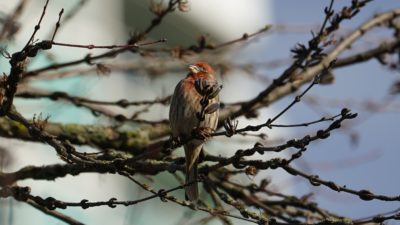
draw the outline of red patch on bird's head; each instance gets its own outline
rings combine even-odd
[[[200,61],[194,64],[189,65],[189,72],[185,79],[184,79],[182,84],[184,89],[189,93],[191,91],[195,91],[197,95],[201,97],[197,92],[194,86],[197,79],[203,79],[207,81],[211,84],[216,83],[216,79],[214,70],[213,69],[208,63]]]
[[[215,73],[213,69],[208,63],[199,61],[201,62],[198,62],[189,66],[190,74],[194,75],[198,75],[202,74],[203,76],[206,75],[214,75],[214,73]]]

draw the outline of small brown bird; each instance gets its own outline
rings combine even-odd
[[[219,115],[218,109],[209,114],[205,114],[204,120],[200,121],[196,114],[200,112],[202,108],[200,101],[202,97],[196,89],[195,84],[196,80],[201,79],[212,85],[217,83],[214,71],[210,65],[204,62],[198,62],[189,66],[189,72],[187,76],[178,83],[172,97],[169,115],[171,129],[173,137],[191,137],[194,128],[198,128],[213,131],[216,129]],[[204,144],[204,140],[196,139],[192,139],[184,145],[186,164],[186,183],[195,182],[185,188],[187,199],[191,201],[197,201],[198,197],[198,186],[196,182],[197,178],[197,170],[198,158]],[[209,106],[219,102],[219,97],[218,95],[209,100]]]

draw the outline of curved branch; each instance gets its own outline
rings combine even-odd
[[[400,48],[400,38],[390,42],[383,42],[377,47],[360,53],[356,54],[340,59],[338,59],[335,63],[333,67],[336,68],[347,66],[355,63],[364,62],[377,57],[381,55],[382,54],[394,52],[394,50]]]
[[[316,65],[307,68],[297,76],[302,78],[276,87],[274,90],[270,91],[265,90],[256,97],[249,101],[239,106],[234,106],[220,110],[220,127],[223,123],[223,121],[229,117],[235,118],[266,106],[293,92],[306,83],[311,81],[316,75],[326,68],[344,51],[350,47],[355,41],[363,36],[363,34],[375,27],[380,25],[385,22],[393,20],[395,18],[400,16],[400,8],[380,14],[362,25],[357,29],[345,38]]]

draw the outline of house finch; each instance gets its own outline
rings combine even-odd
[[[213,96],[209,99],[208,106],[213,106],[212,109],[205,113],[202,120],[198,115],[202,109],[201,100],[203,97],[196,86],[196,81],[198,85],[199,79],[209,85],[216,85],[217,81],[215,77],[214,71],[211,66],[203,62],[199,62],[189,66],[189,72],[187,76],[178,83],[172,97],[169,115],[171,129],[173,137],[188,138],[192,137],[192,132],[195,129],[206,136],[217,128],[218,118],[219,95]],[[191,140],[184,144],[186,164],[186,183],[193,183],[185,187],[186,198],[191,201],[197,201],[198,195],[198,187],[196,182],[197,178],[197,171],[198,157],[204,145],[205,139],[199,139],[191,138]]]

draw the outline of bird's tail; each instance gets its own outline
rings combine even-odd
[[[197,201],[199,193],[198,192],[198,185],[196,181],[197,179],[197,158],[196,161],[193,166],[194,167],[190,168],[186,167],[186,183],[191,183],[191,184],[185,187],[186,197],[186,199],[193,202]]]
[[[186,195],[186,199],[196,203],[199,194],[197,180],[198,176],[197,171],[198,161],[198,157],[202,149],[203,144],[199,145],[194,145],[193,143],[189,143],[184,146],[185,151],[186,165],[186,184],[190,183],[190,185],[186,186],[185,189]]]

